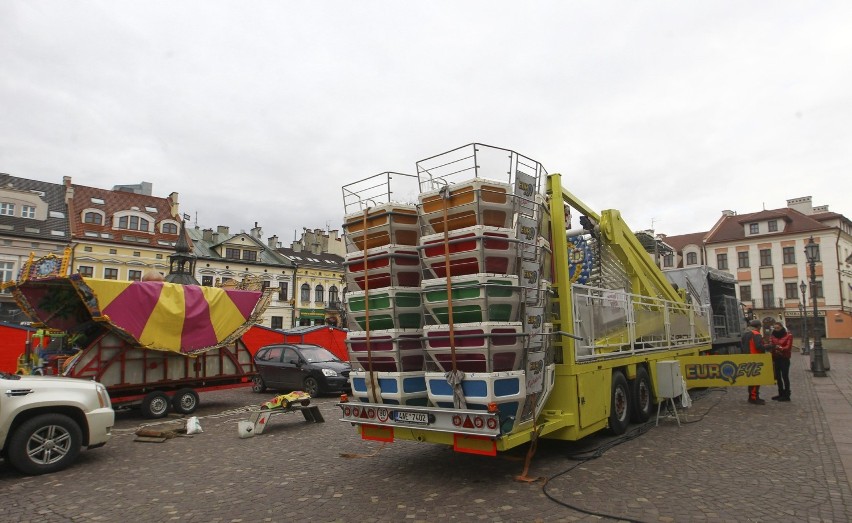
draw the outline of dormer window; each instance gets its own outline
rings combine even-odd
[[[168,222],[162,224],[162,232],[165,234],[177,234],[178,230],[178,229],[177,225],[173,223]]]
[[[87,212],[84,216],[84,222],[92,224],[101,225],[103,224],[103,218],[100,213],[92,212]]]
[[[759,232],[759,224],[757,223],[750,223],[749,226],[749,233],[752,234],[758,234]]]
[[[143,218],[136,216],[123,216],[118,219],[118,229],[136,230],[145,232],[149,232],[149,221]]]
[[[778,224],[777,220],[772,220],[768,221],[768,231],[771,232],[777,232],[778,230]]]

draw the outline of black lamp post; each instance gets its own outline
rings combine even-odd
[[[824,357],[822,343],[817,327],[818,313],[818,308],[816,286],[815,264],[819,255],[819,247],[811,237],[805,247],[805,254],[810,267],[811,296],[813,301],[813,308],[814,324],[813,333],[814,343],[813,350],[814,354],[811,369],[815,377],[827,377],[824,362]]]
[[[800,308],[802,312],[802,325],[803,331],[802,354],[810,354],[810,349],[808,333],[808,316],[806,295],[807,287],[806,283],[802,280],[799,287],[800,287],[802,300],[800,304]]]

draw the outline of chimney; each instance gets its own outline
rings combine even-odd
[[[227,226],[223,226],[219,225],[221,226],[217,226],[217,233],[222,235],[224,236],[228,236],[229,234],[229,227]]]
[[[204,241],[209,242],[213,242],[213,234],[212,229],[204,229],[202,232],[202,237]]]
[[[735,216],[736,214],[736,212],[732,210],[722,210],[722,215],[725,216]]]
[[[813,214],[812,200],[812,196],[801,197],[787,200],[787,207],[798,211],[806,215]]]
[[[278,239],[277,235],[272,235],[274,236],[269,237],[267,241],[267,246],[275,250],[278,246]]]
[[[179,192],[173,192],[169,195],[168,199],[170,207],[170,214],[173,218],[179,216]],[[143,182],[143,188],[147,183],[148,187],[148,193],[142,193],[151,195],[151,184],[147,182]]]
[[[262,236],[262,229],[259,225],[258,227],[258,222],[255,222],[255,226],[251,229],[250,234],[252,237],[258,240],[261,240]]]

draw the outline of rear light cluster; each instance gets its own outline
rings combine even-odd
[[[486,417],[474,415],[461,415],[457,414],[452,417],[452,424],[456,427],[471,429],[481,429],[486,426],[490,430],[496,430],[498,421],[495,417]]]

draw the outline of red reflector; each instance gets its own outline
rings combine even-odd
[[[367,408],[363,408],[362,407],[361,412],[359,417],[362,419],[367,419],[368,417],[368,410]]]
[[[462,426],[465,428],[473,428],[473,424],[469,415],[467,416],[466,416],[465,420]]]

